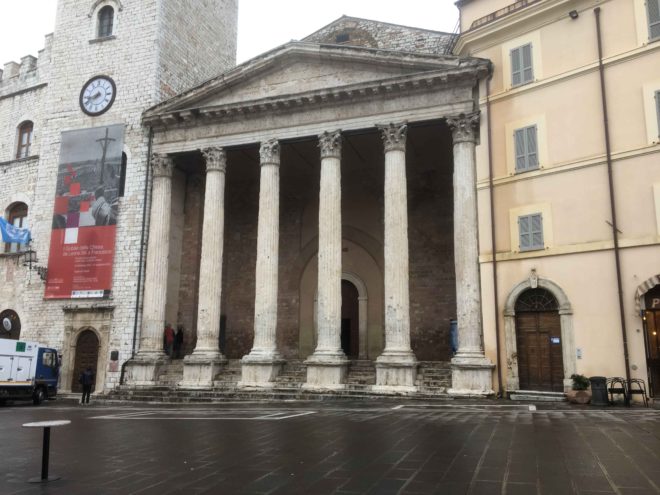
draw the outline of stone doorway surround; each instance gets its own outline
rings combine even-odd
[[[341,278],[349,282],[355,286],[358,292],[358,320],[359,350],[358,359],[368,359],[367,355],[368,343],[368,304],[369,300],[366,285],[362,279],[356,274],[349,272],[343,272]],[[315,294],[314,301],[314,347],[316,346],[318,329],[317,324],[318,294]]]
[[[80,335],[87,330],[94,332],[99,342],[98,358],[95,371],[96,375],[95,391],[100,392],[105,389],[106,377],[106,371],[108,366],[110,333],[114,308],[113,306],[90,308],[68,307],[64,308],[65,325],[64,338],[62,349],[62,368],[60,380],[60,391],[65,392],[71,392],[75,364],[76,348]]]
[[[576,373],[576,355],[573,324],[573,312],[571,304],[563,290],[555,282],[539,277],[533,269],[529,278],[515,286],[506,300],[504,311],[505,346],[506,358],[506,391],[518,390],[520,386],[517,351],[515,305],[519,296],[528,289],[541,288],[548,290],[558,301],[560,318],[564,375],[563,385],[565,391],[570,390],[572,385],[571,375]]]

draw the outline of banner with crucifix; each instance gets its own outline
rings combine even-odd
[[[108,298],[111,292],[119,192],[121,178],[124,125],[113,125],[87,129],[63,132],[60,150],[60,161],[57,179],[45,297],[53,299],[76,298]]]

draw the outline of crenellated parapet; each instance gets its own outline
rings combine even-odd
[[[19,93],[31,89],[36,86],[40,86],[46,82],[50,72],[51,54],[50,56],[53,34],[45,35],[45,41],[44,48],[40,50],[37,57],[31,55],[27,55],[21,58],[19,63],[12,61],[5,63],[2,69],[0,69],[0,98],[10,96],[15,93]]]

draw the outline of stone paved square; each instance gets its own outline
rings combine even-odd
[[[0,436],[3,458],[0,468],[0,494],[306,494],[597,494],[660,494],[660,411],[636,409],[570,409],[534,410],[528,406],[505,403],[430,403],[407,401],[365,401],[297,402],[273,403],[232,403],[190,406],[123,406],[93,405],[86,407],[59,402],[40,407],[18,404],[0,409]],[[52,429],[50,473],[60,475],[63,479],[41,486],[25,482],[41,472],[42,431],[20,427],[26,422],[69,418],[71,425]]]

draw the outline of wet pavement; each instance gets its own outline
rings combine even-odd
[[[501,401],[484,403],[389,401],[366,400],[346,402],[234,403],[188,406],[82,406],[57,402],[38,407],[19,405],[0,408],[0,494],[331,494],[550,494],[660,494],[660,411],[649,409],[575,409],[553,406],[548,410],[530,410],[530,406]],[[63,479],[44,485],[29,484],[25,480],[40,475],[42,431],[20,427],[25,422],[70,419],[72,424],[52,429],[50,473]]]

